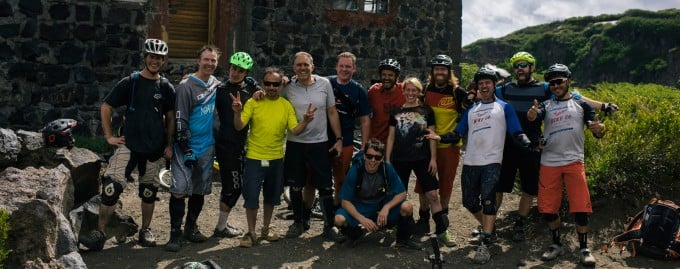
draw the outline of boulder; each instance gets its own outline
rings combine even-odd
[[[17,136],[13,130],[9,129],[0,128],[0,168],[7,167],[16,162],[20,151],[21,151],[21,144],[18,139]]]
[[[54,206],[67,213],[73,206],[73,184],[71,180],[69,171],[64,164],[52,169],[28,167],[23,170],[12,167],[6,169],[0,173],[0,207],[10,212],[17,210],[21,205],[36,199],[46,200],[49,204]]]
[[[101,197],[98,195],[93,197],[88,201],[84,203],[80,206],[69,212],[69,219],[76,235],[79,240],[97,228],[98,224],[99,207],[101,203]],[[122,243],[126,242],[128,237],[135,235],[139,227],[135,222],[133,218],[121,213],[122,207],[122,202],[119,200],[113,215],[110,218],[105,230],[108,239],[115,238],[117,243]]]

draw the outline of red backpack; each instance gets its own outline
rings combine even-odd
[[[623,233],[614,238],[611,245],[618,245],[622,251],[628,247],[634,257],[638,254],[648,257],[667,260],[680,258],[680,207],[671,201],[655,199],[654,197],[636,216],[629,220]]]

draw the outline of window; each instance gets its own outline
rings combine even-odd
[[[331,0],[331,9],[338,10],[344,10],[361,11],[369,13],[388,13],[389,0]]]

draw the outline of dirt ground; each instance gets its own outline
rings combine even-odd
[[[169,237],[168,193],[160,193],[151,227],[160,246],[153,248],[144,248],[137,245],[136,236],[130,237],[123,243],[116,243],[114,239],[108,240],[102,252],[82,251],[82,257],[89,268],[113,269],[134,268],[177,268],[187,262],[211,259],[224,268],[433,268],[428,258],[433,251],[426,235],[420,238],[426,248],[422,251],[394,248],[394,234],[384,231],[368,235],[360,240],[355,248],[347,248],[339,244],[323,242],[321,235],[323,224],[322,219],[312,218],[312,228],[297,239],[282,239],[276,242],[263,242],[251,248],[239,248],[239,238],[212,238],[202,243],[185,243],[179,252],[169,252],[162,249]],[[528,240],[518,243],[511,241],[512,224],[519,198],[515,194],[506,195],[503,205],[499,211],[497,225],[499,239],[490,249],[492,256],[491,261],[483,265],[474,264],[471,259],[476,247],[470,242],[472,230],[478,225],[470,213],[462,207],[459,177],[456,183],[450,207],[450,229],[459,246],[451,248],[441,247],[444,263],[442,268],[581,268],[578,257],[578,245],[572,219],[564,220],[567,228],[563,229],[563,241],[567,249],[565,255],[555,261],[545,262],[540,259],[541,252],[550,244],[549,233],[546,226],[534,208],[526,228]],[[613,201],[596,197],[594,204],[594,214],[591,218],[591,231],[589,235],[589,244],[597,260],[597,268],[680,268],[680,261],[662,261],[641,257],[631,257],[627,251],[620,253],[617,247],[606,249],[606,245],[623,228],[626,217],[635,214],[649,198],[643,197],[637,200]],[[218,217],[218,204],[220,184],[215,183],[212,194],[207,196],[204,208],[199,218],[199,228],[207,236],[211,236]],[[140,201],[137,195],[137,186],[130,184],[122,196],[123,212],[133,217],[137,223],[141,223]],[[283,200],[281,205],[275,209],[272,226],[281,236],[293,221],[285,219],[291,212],[286,208],[286,204]],[[246,229],[245,213],[241,198],[229,217],[229,224]],[[410,183],[409,199],[417,201],[412,189],[415,184]],[[257,231],[261,228],[261,211],[259,212]]]

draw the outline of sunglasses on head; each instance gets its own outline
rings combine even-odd
[[[383,156],[384,155],[376,155],[365,153],[365,155],[366,159],[370,160],[374,160],[378,161],[382,160]]]
[[[567,79],[561,78],[557,79],[554,79],[549,81],[549,85],[552,86],[559,85],[563,84],[566,80]]]
[[[263,81],[264,86],[272,86],[277,87],[281,86],[281,82],[277,82]]]
[[[513,68],[525,68],[529,66],[530,64],[527,62],[521,62],[513,64]]]

